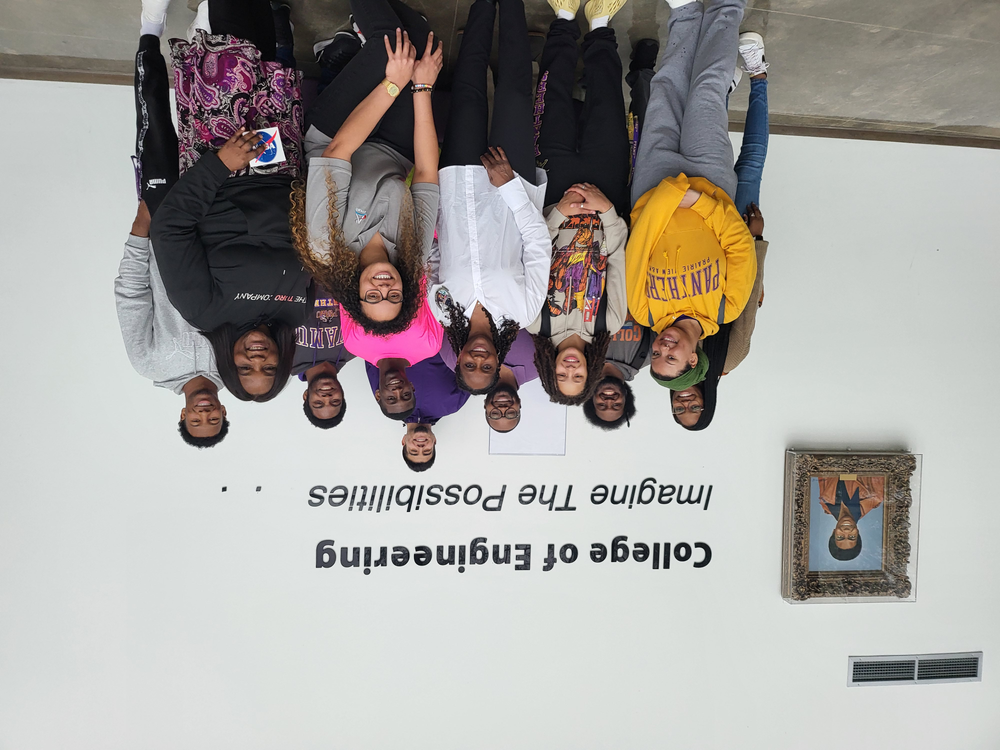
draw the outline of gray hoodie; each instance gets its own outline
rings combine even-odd
[[[222,388],[212,349],[207,339],[181,317],[168,300],[148,239],[129,235],[114,287],[117,312],[127,355],[133,367],[140,375],[154,381],[155,386],[169,389],[180,395],[184,385],[196,376],[204,376]]]

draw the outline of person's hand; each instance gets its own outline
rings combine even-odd
[[[747,223],[750,233],[755,237],[762,237],[764,229],[764,220],[759,208],[755,203],[750,203],[747,210],[747,213],[743,215],[743,219]]]
[[[264,152],[266,148],[263,144],[264,137],[254,131],[242,127],[217,151],[217,156],[231,172],[247,167],[252,160]]]
[[[679,205],[679,208],[691,208],[701,196],[701,192],[690,189],[688,189]]]
[[[575,191],[581,195],[584,200],[576,207],[584,209],[589,213],[599,212],[604,213],[612,208],[612,202],[605,196],[601,190],[591,183],[576,183],[569,189]]]
[[[151,217],[146,203],[143,199],[139,204],[136,216],[133,222],[130,233],[134,236],[148,238],[151,221]]]
[[[564,216],[568,217],[580,214],[590,214],[595,213],[591,210],[581,207],[585,197],[572,188],[566,191],[556,207],[559,212]]]
[[[490,146],[488,152],[481,157],[481,161],[483,165],[487,170],[490,182],[495,187],[499,187],[514,179],[515,174],[502,148],[498,146],[494,147]]]
[[[423,55],[414,65],[412,80],[413,84],[434,84],[443,66],[443,46],[439,44],[436,51],[432,52],[434,39],[434,35],[431,31],[428,36],[427,45]]]
[[[388,58],[385,71],[385,78],[400,88],[409,83],[413,74],[416,55],[416,50],[409,40],[408,33],[397,27],[395,51],[393,49],[387,34],[384,39]]]

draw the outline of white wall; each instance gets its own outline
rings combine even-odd
[[[750,358],[724,381],[716,423],[705,433],[685,434],[669,418],[663,391],[643,375],[637,382],[639,414],[631,430],[605,436],[571,412],[566,458],[489,457],[479,398],[439,426],[439,464],[421,476],[406,471],[399,456],[400,427],[380,415],[355,364],[342,377],[352,406],[342,427],[326,435],[305,423],[294,386],[263,407],[227,400],[233,432],[219,448],[198,453],[181,444],[173,429],[181,399],[154,388],[130,370],[117,329],[111,286],[135,206],[130,163],[134,122],[130,89],[0,80],[7,136],[0,190],[0,309],[4,318],[0,527],[0,748],[581,748],[585,747],[812,748],[860,747],[993,748],[1000,744],[998,504],[995,495],[998,341],[995,301],[1000,153],[921,146],[773,137],[762,198],[770,247],[764,304]],[[788,447],[908,448],[925,456],[916,603],[791,607],[779,598],[783,450]],[[474,536],[535,546],[530,572],[490,566],[459,573],[436,565],[361,572],[314,568],[314,545],[327,537],[350,545],[468,543]],[[308,506],[312,485],[415,482],[509,486],[500,514],[456,506],[377,515]],[[979,650],[986,652],[982,684],[846,689],[847,655]],[[541,572],[544,543],[608,541],[618,533],[643,541],[707,541],[715,559],[701,570],[580,562]],[[636,482],[644,479],[714,485],[711,507],[591,507],[588,490],[599,482]],[[575,513],[518,506],[516,490],[526,482],[574,484]]]

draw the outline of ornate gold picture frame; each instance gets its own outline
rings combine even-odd
[[[902,452],[804,451],[786,450],[785,458],[782,595],[788,602],[824,601],[906,601],[915,599],[916,549],[921,456]]]

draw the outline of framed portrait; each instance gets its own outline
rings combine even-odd
[[[785,457],[782,595],[788,602],[915,601],[919,490],[921,456],[905,452],[787,451]]]

